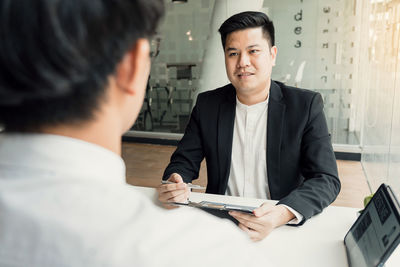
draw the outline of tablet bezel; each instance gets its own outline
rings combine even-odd
[[[349,265],[351,267],[351,261],[348,249],[346,243],[347,238],[358,224],[363,217],[367,209],[368,211],[373,202],[374,198],[379,191],[383,192],[394,214],[400,226],[400,206],[393,192],[389,186],[383,183],[382,183],[374,195],[365,208],[346,234],[344,238],[344,243],[346,248],[346,252]],[[375,266],[379,266],[383,265],[393,252],[397,246],[400,242],[400,232],[394,240],[388,247],[384,253],[379,260],[379,263]]]

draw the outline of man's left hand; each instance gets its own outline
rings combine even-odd
[[[247,213],[233,211],[229,212],[230,215],[239,221],[239,227],[244,231],[249,234],[250,238],[254,241],[259,241],[263,239],[275,228],[287,223],[295,217],[293,213],[288,210],[285,206],[281,205],[273,205],[268,203],[264,203],[263,205],[253,211],[253,214],[245,214]]]

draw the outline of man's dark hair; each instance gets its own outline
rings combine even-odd
[[[248,11],[242,12],[234,15],[228,18],[221,26],[218,31],[219,31],[221,35],[221,39],[224,50],[225,47],[227,35],[235,31],[247,29],[252,28],[262,27],[263,34],[269,43],[270,47],[274,46],[275,44],[274,27],[273,22],[269,19],[267,15],[261,12]]]
[[[125,54],[133,47],[138,39],[150,37],[154,33],[160,18],[164,12],[163,0],[0,0],[0,122],[7,131],[27,131],[36,130],[44,126],[53,126],[66,123],[75,123],[92,119],[105,95],[108,79],[115,72],[117,65]]]

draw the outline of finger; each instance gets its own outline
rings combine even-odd
[[[275,205],[273,205],[269,203],[265,202],[259,207],[254,210],[253,213],[256,217],[260,217],[263,216],[271,211]]]
[[[185,192],[185,202],[189,197],[189,193],[190,195],[191,190],[188,185],[184,182],[182,176],[177,173],[173,173],[171,178],[171,175],[170,178],[171,180],[176,182],[178,187],[180,188],[184,188]]]
[[[250,229],[243,225],[244,224],[239,223],[238,226],[239,228],[245,232],[250,235]]]
[[[168,181],[174,182],[177,183],[183,183],[183,178],[177,173],[173,173],[173,175],[172,173],[168,179]]]
[[[187,202],[187,197],[185,192],[182,193],[178,195],[176,195],[167,199],[167,202],[179,202],[183,203]]]
[[[250,229],[243,225],[244,224],[239,223],[238,226],[240,229],[247,233],[251,240],[256,241],[260,240],[259,237],[259,233],[255,231]]]
[[[259,220],[253,215],[248,214],[240,212],[232,211],[230,211],[229,214],[237,220],[241,222],[250,222],[260,224],[262,223],[257,221]]]
[[[162,193],[163,198],[169,200],[169,199],[177,197],[181,195],[183,196],[186,192],[185,190],[172,190],[174,191],[170,191]]]
[[[173,205],[166,203],[161,203],[164,208],[170,210],[179,208],[179,206]]]
[[[157,190],[159,193],[160,194],[167,192],[178,190],[185,190],[187,187],[188,186],[184,183],[175,183],[173,184],[163,184],[158,186],[157,189]]]
[[[250,237],[252,241],[257,242],[262,240],[263,238],[259,235],[260,234],[256,232],[254,235],[255,236]]]
[[[266,227],[266,219],[268,219],[264,216],[259,218],[254,216],[255,215],[251,215],[240,212],[230,212],[231,216],[232,216],[240,222],[241,222],[249,228],[253,229],[259,232],[264,230],[263,229]]]
[[[159,201],[164,202],[168,201],[170,199],[186,193],[186,190],[172,190],[174,191],[170,191],[159,193],[158,197]]]
[[[230,211],[229,214],[230,215],[240,222],[247,226],[250,224],[260,224],[259,219],[256,217],[252,215],[240,212],[232,211]],[[247,227],[250,228],[255,229],[252,227]]]
[[[263,229],[262,225],[259,224],[254,222],[239,218],[236,218],[239,222],[250,230],[253,230],[259,232],[263,230]]]
[[[237,211],[229,211],[229,215],[230,215],[236,218],[240,218],[248,220],[252,220],[256,218],[254,215],[250,214]]]
[[[158,193],[158,200],[161,202],[165,202],[166,200],[166,199],[164,195],[165,190],[164,185],[159,185],[156,189],[156,190]]]
[[[172,202],[186,202],[186,198],[183,197],[183,195],[170,196],[166,196],[164,193],[164,195],[160,195],[158,199],[159,199],[159,201],[163,203]]]

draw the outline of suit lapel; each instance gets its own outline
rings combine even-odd
[[[280,156],[283,126],[284,122],[284,118],[286,106],[283,102],[283,97],[281,89],[275,82],[271,81],[270,96],[268,106],[267,136],[267,163],[268,181],[271,198],[275,200],[275,194],[279,189],[280,167]]]
[[[235,117],[236,97],[235,99],[236,93],[234,87],[231,85],[225,100],[221,104],[218,115],[218,143],[219,177],[219,183],[218,194],[225,194],[226,189],[229,175],[231,160],[232,147],[234,122]]]

